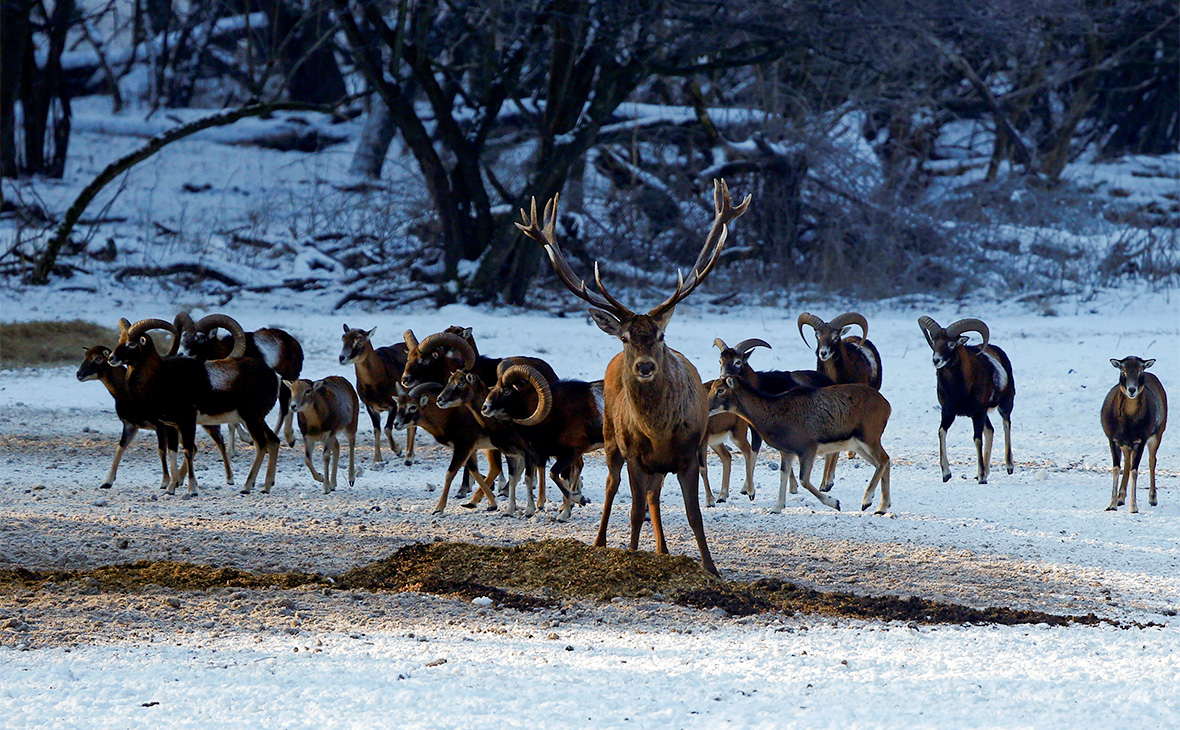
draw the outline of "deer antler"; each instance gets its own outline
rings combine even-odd
[[[740,205],[733,206],[727,183],[722,179],[714,179],[715,217],[709,233],[689,275],[687,281],[678,271],[678,285],[671,296],[649,312],[649,316],[659,317],[685,299],[711,272],[715,266],[728,235],[728,223],[744,214],[751,202],[752,196],[748,194]]]
[[[555,271],[564,285],[574,294],[596,308],[610,312],[621,318],[628,318],[634,316],[634,312],[610,295],[602,284],[597,263],[595,267],[595,279],[601,295],[588,290],[585,281],[577,277],[568,263],[557,241],[555,232],[559,198],[558,193],[545,206],[543,227],[538,217],[535,197],[531,199],[531,212],[527,213],[522,209],[522,221],[515,224],[524,234],[543,246]]]

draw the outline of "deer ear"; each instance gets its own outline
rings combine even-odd
[[[1145,369],[1149,368],[1154,364],[1155,360],[1156,359],[1152,359],[1146,360],[1143,365],[1144,370]]]
[[[349,326],[345,323],[344,325],[343,323],[343,332],[346,333],[350,330]]]
[[[376,325],[375,327],[369,330],[366,335],[369,338],[371,338],[375,332],[376,328],[377,329]]]
[[[619,336],[621,331],[621,321],[613,315],[603,310],[597,309],[590,309],[589,313],[592,318],[600,329],[609,335],[615,336]]]
[[[671,307],[654,320],[662,333],[665,331],[675,311],[675,307]]]
[[[1121,369],[1122,365],[1121,360],[1111,358],[1110,361],[1111,365],[1117,369]]]

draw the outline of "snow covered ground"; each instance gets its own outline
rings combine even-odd
[[[1158,359],[1154,369],[1167,387],[1180,382],[1180,323],[1176,293],[1119,293],[1060,306],[1056,317],[1030,313],[1015,305],[895,301],[861,306],[884,360],[884,393],[894,408],[884,444],[893,458],[893,515],[879,518],[855,511],[869,473],[862,463],[841,464],[835,491],[845,511],[828,510],[806,495],[792,497],[783,515],[769,514],[779,479],[766,452],[757,466],[758,500],[737,497],[706,512],[706,528],[720,570],[733,579],[775,576],[826,589],[932,597],[980,606],[1002,605],[1160,624],[1155,628],[924,627],[803,617],[739,619],[657,604],[592,607],[549,629],[528,614],[467,605],[455,599],[415,597],[376,631],[218,631],[191,624],[154,642],[106,636],[14,651],[10,641],[0,651],[0,715],[9,727],[128,727],[163,721],[186,727],[304,726],[509,727],[671,726],[676,727],[1087,727],[1180,725],[1180,620],[1180,471],[1176,441],[1166,437],[1160,450],[1160,506],[1106,513],[1110,476],[1097,408],[1117,377],[1107,359],[1133,353]],[[419,464],[364,471],[355,486],[325,497],[317,493],[295,450],[284,449],[275,492],[244,497],[221,486],[207,445],[200,458],[205,495],[196,501],[156,500],[154,444],[143,437],[129,452],[115,489],[101,495],[93,488],[105,473],[118,429],[105,390],[62,369],[7,371],[0,375],[0,432],[29,447],[6,455],[0,473],[8,529],[0,531],[0,560],[32,567],[77,566],[166,557],[252,568],[336,572],[385,555],[400,544],[439,537],[502,544],[531,538],[573,536],[589,542],[596,527],[604,471],[600,454],[590,459],[585,484],[594,501],[565,526],[547,516],[526,520],[451,508],[442,520],[429,516],[446,455],[427,447]],[[301,337],[307,352],[306,375],[350,374],[336,363],[341,323],[376,328],[379,340],[392,341],[408,326],[421,336],[457,322],[473,327],[483,352],[541,354],[565,377],[597,378],[618,345],[580,316],[457,307],[403,314],[305,311],[296,304],[260,299],[226,307],[248,327],[279,324]],[[1018,392],[1014,421],[1015,475],[995,469],[989,486],[976,485],[969,425],[961,421],[950,432],[953,481],[938,478],[933,367],[915,319],[926,312],[944,323],[961,316],[983,316],[1014,363]],[[761,368],[806,368],[813,357],[797,337],[793,312],[756,308],[721,310],[685,305],[672,322],[667,338],[709,377],[716,371],[714,339],[764,338],[775,348],[754,355]],[[209,302],[103,300],[69,291],[45,299],[27,291],[2,295],[8,319],[143,317]],[[664,494],[671,550],[696,555],[674,489]],[[366,531],[343,538],[321,533],[333,516]],[[231,538],[185,541],[184,532],[218,529]],[[358,451],[365,465],[371,457],[371,430],[363,423]],[[611,543],[625,543],[626,527],[616,518]],[[60,520],[80,543],[51,535]],[[118,535],[133,536],[128,550],[112,547]],[[61,439],[72,446],[64,455],[51,446]]]

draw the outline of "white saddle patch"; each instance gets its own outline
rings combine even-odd
[[[205,368],[211,385],[214,390],[225,391],[230,389],[237,374],[238,370],[234,365],[223,363],[216,361],[210,361],[205,363]]]
[[[1008,386],[1008,378],[1007,373],[1002,364],[996,356],[989,351],[985,350],[980,350],[981,354],[990,362],[992,369],[992,375],[994,384],[998,392],[1002,392]]]
[[[867,348],[857,344],[857,349],[862,353],[865,359],[870,364],[870,371],[871,379],[875,380],[878,376],[880,365],[873,352]]]
[[[254,338],[255,344],[262,356],[265,363],[272,369],[276,367],[279,362],[281,350],[281,342],[274,336],[269,333],[255,333]]]

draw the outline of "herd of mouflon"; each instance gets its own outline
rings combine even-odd
[[[111,394],[124,429],[103,488],[112,487],[122,455],[140,428],[157,435],[163,487],[171,495],[188,476],[187,498],[198,495],[193,459],[196,426],[204,427],[218,448],[230,486],[235,482],[229,459],[237,430],[253,442],[255,457],[241,493],[251,492],[266,459],[263,493],[274,485],[279,436],[294,446],[294,421],[303,436],[306,465],[326,494],[336,489],[342,440],[348,444],[348,483],[353,485],[357,425],[362,404],[374,426],[374,463],[382,462],[382,430],[392,452],[412,463],[417,429],[424,430],[452,453],[435,513],[443,513],[456,475],[464,507],[495,510],[505,497],[508,515],[519,512],[515,487],[524,478],[526,516],[545,506],[546,472],[561,493],[560,522],[582,504],[583,455],[603,448],[608,469],[605,500],[595,545],[604,545],[612,506],[625,464],[632,496],[630,546],[636,550],[642,525],[650,518],[658,552],[666,552],[660,509],[660,491],[668,473],[675,474],[705,569],[716,572],[703,529],[697,481],[703,477],[707,507],[728,498],[732,442],[745,456],[743,494],[754,500],[753,463],[763,441],[782,454],[777,513],[800,484],[827,507],[841,508],[830,494],[839,453],[857,454],[874,469],[860,506],[867,511],[880,487],[875,515],[890,510],[890,459],[881,442],[892,408],[881,394],[882,364],[863,315],[850,311],[827,321],[805,311],[796,320],[801,337],[813,330],[817,358],[815,370],[759,371],[748,360],[766,341],[751,338],[730,346],[719,338],[720,374],[704,384],[692,362],[663,342],[674,309],[712,272],[728,236],[729,224],[748,210],[750,196],[735,206],[724,181],[714,181],[714,220],[694,265],[667,299],[646,313],[634,312],[609,292],[595,266],[593,290],[570,267],[557,239],[558,195],[538,214],[535,199],[517,227],[542,246],[562,284],[586,303],[597,326],[623,344],[599,381],[564,380],[541,358],[522,356],[496,358],[480,354],[470,328],[452,327],[419,340],[410,329],[392,346],[374,346],[374,329],[344,327],[339,364],[355,366],[355,384],[335,374],[313,381],[301,378],[304,352],[295,337],[276,327],[247,332],[230,316],[215,313],[196,320],[183,311],[173,319],[121,320],[118,344],[88,348],[77,374],[78,381],[100,380]],[[972,420],[979,483],[988,481],[994,429],[988,412],[998,410],[1004,433],[1004,467],[1012,474],[1011,418],[1016,390],[1011,362],[980,318],[961,319],[944,327],[925,315],[917,322],[932,352],[942,416],[938,432],[942,479],[951,479],[945,436],[957,416]],[[1150,466],[1149,504],[1156,505],[1155,457],[1166,425],[1168,399],[1158,378],[1148,371],[1155,361],[1132,356],[1110,361],[1120,374],[1101,407],[1101,422],[1111,449],[1113,482],[1108,511],[1127,503],[1137,513],[1137,473],[1145,450]],[[721,490],[715,496],[704,465],[710,447],[722,460]],[[161,354],[149,331],[171,332],[170,348]],[[812,483],[812,467],[822,455],[824,464],[819,487]],[[393,437],[394,428],[407,431],[404,452]],[[487,454],[487,473],[478,471],[476,451]],[[313,459],[316,444],[322,444],[322,474]],[[264,420],[278,405],[274,429]],[[970,345],[967,333],[977,333],[983,341]]]

